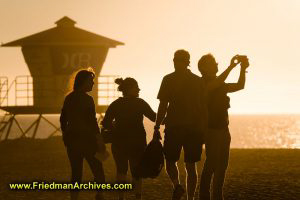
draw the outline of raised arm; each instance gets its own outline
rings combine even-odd
[[[241,62],[241,66],[239,78],[237,83],[229,83],[225,85],[227,85],[227,89],[229,93],[235,92],[240,90],[244,89],[245,83],[246,77],[245,79],[246,70],[249,65],[248,59],[245,59],[245,60]]]
[[[240,55],[236,55],[231,59],[231,63],[230,64],[225,71],[214,80],[213,80],[208,83],[207,83],[206,87],[207,91],[210,91],[215,89],[222,85],[228,76],[231,71],[238,63],[235,62],[235,61],[238,57]]]

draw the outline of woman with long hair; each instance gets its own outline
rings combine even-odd
[[[137,170],[138,164],[145,149],[147,144],[146,141],[146,134],[143,123],[143,117],[145,116],[154,122],[156,118],[156,113],[151,108],[143,99],[139,98],[139,89],[137,81],[132,78],[119,78],[114,81],[118,85],[118,90],[122,92],[123,96],[119,98],[110,104],[105,114],[102,124],[103,128],[108,129],[113,129],[112,152],[116,164],[117,172],[117,182],[125,182],[128,169],[128,161],[131,170],[133,184],[135,189],[136,199],[141,199],[141,191],[142,181],[138,174]],[[119,200],[124,199],[124,192],[119,192]]]
[[[83,159],[87,161],[92,171],[94,178],[97,183],[104,183],[105,179],[102,162],[95,158],[96,151],[105,152],[105,146],[103,142],[99,145],[97,142],[96,137],[100,137],[100,133],[96,117],[95,105],[92,97],[86,93],[91,91],[93,87],[95,74],[91,71],[85,70],[81,70],[76,75],[72,92],[66,96],[64,102],[60,118],[61,127],[63,135],[63,140],[67,150],[68,157],[70,162],[72,174],[71,183],[79,182],[80,183],[82,179]],[[78,191],[71,192],[71,200],[75,200],[78,199]],[[103,196],[101,192],[98,192],[95,197],[96,200],[103,200]]]

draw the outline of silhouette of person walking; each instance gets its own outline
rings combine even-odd
[[[196,162],[201,159],[203,140],[203,131],[205,126],[206,112],[206,108],[204,100],[204,83],[199,76],[192,73],[188,68],[190,61],[190,56],[188,52],[182,49],[176,51],[173,59],[175,70],[174,72],[167,75],[163,78],[157,98],[160,100],[157,116],[156,124],[154,128],[154,139],[160,138],[159,129],[163,119],[165,124],[164,149],[166,164],[166,170],[172,182],[174,188],[172,196],[172,200],[179,200],[185,192],[184,187],[180,184],[179,173],[177,166],[177,161],[179,160],[182,148],[184,151],[184,158],[187,175],[187,183],[186,187],[188,200],[193,200],[194,198],[197,179]]]
[[[94,157],[97,149],[99,150],[99,146],[97,146],[96,135],[100,133],[96,117],[95,105],[92,97],[87,94],[87,92],[91,91],[93,87],[95,74],[93,72],[86,70],[81,70],[76,75],[73,90],[70,94],[66,96],[61,113],[60,120],[64,143],[67,149],[67,154],[70,162],[72,173],[71,181],[74,185],[75,182],[81,182],[82,178],[83,163],[83,159],[86,159],[93,173],[95,181],[99,183],[105,183],[105,178],[102,163]],[[71,200],[77,200],[79,195],[78,191],[71,191]],[[102,200],[103,196],[101,192],[97,192],[95,199],[98,200]],[[103,153],[105,152],[104,142],[100,147]]]
[[[228,117],[228,109],[230,106],[230,100],[226,93],[236,92],[244,88],[245,82],[245,77],[246,69],[249,65],[248,58],[245,56],[239,56],[237,55],[232,58],[230,66],[218,77],[216,75],[218,71],[218,63],[216,63],[215,58],[210,54],[202,56],[198,63],[198,68],[207,86],[207,97],[208,119],[208,130],[205,135],[205,140],[206,158],[201,177],[199,198],[202,200],[209,200],[211,195],[210,192],[210,187],[212,176],[213,175],[212,199],[217,200],[223,200],[223,187],[229,156],[231,136],[228,127],[229,122]],[[241,66],[239,79],[237,83],[224,83],[224,81],[227,77],[229,73],[239,62]],[[217,78],[220,82],[216,82]],[[214,82],[217,84],[210,84]]]
[[[127,78],[123,79],[119,78],[114,81],[119,85],[117,89],[123,93],[123,97],[119,98],[110,104],[105,114],[105,116],[102,122],[103,128],[113,130],[112,137],[113,135],[112,144],[112,153],[116,164],[117,172],[117,182],[125,182],[128,169],[128,161],[129,163],[133,180],[133,184],[135,189],[136,199],[141,199],[142,185],[142,180],[138,174],[138,165],[147,144],[146,141],[146,134],[143,123],[143,118],[145,116],[154,122],[156,118],[156,113],[151,108],[143,99],[139,98],[139,89],[137,81],[132,78]],[[124,193],[119,191],[119,200],[124,199]]]

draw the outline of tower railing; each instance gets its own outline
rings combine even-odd
[[[8,78],[6,77],[2,77],[4,76],[0,77],[0,105],[4,104],[8,105],[8,93],[9,89],[8,84]]]
[[[26,106],[33,105],[33,81],[31,76],[17,76],[15,80],[15,105],[17,106],[21,104],[19,104],[19,100],[21,100],[21,102],[24,102],[20,105],[26,105]]]
[[[120,96],[120,92],[118,92],[117,85],[114,81],[116,81],[114,80],[120,76],[114,75],[103,75],[98,77],[98,104],[101,105],[108,105],[113,101]]]
[[[0,107],[7,106],[32,106],[33,104],[34,98],[52,98],[49,96],[37,96],[39,97],[34,96],[33,87],[33,80],[32,76],[17,76],[11,83],[10,85],[7,77],[0,77]],[[120,96],[120,92],[117,91],[117,87],[114,81],[119,76],[113,75],[102,75],[98,77],[98,92],[97,90],[98,98],[98,105],[109,105],[113,101]],[[50,91],[54,93],[56,91]],[[35,88],[35,93],[37,90]]]

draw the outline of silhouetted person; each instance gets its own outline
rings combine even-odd
[[[228,127],[229,122],[228,117],[228,109],[230,106],[229,102],[230,100],[226,93],[235,92],[244,88],[246,69],[249,65],[247,56],[234,56],[229,67],[218,77],[216,75],[218,71],[218,63],[216,63],[215,58],[210,54],[202,56],[198,63],[198,68],[202,75],[207,87],[207,97],[208,119],[208,130],[205,135],[206,160],[204,166],[201,177],[200,186],[200,192],[199,196],[201,200],[210,200],[210,187],[212,176],[213,175],[212,199],[217,200],[223,200],[223,195],[222,190],[229,158],[230,144],[231,139]],[[241,66],[239,79],[237,83],[233,83],[211,84],[215,79],[225,80],[229,73],[239,62]]]
[[[73,90],[70,94],[66,96],[62,110],[60,120],[64,143],[67,149],[67,152],[71,166],[72,174],[71,183],[81,182],[82,178],[83,163],[83,159],[86,159],[93,173],[95,181],[99,183],[104,183],[105,181],[104,173],[102,163],[94,157],[97,149],[96,135],[100,133],[96,117],[95,105],[92,97],[86,93],[92,90],[94,82],[93,80],[95,76],[94,73],[86,70],[81,70],[76,75]],[[78,192],[71,192],[71,199],[73,200],[78,199]],[[103,199],[102,193],[98,192],[96,195],[96,200]],[[103,142],[101,148],[105,153],[105,146]]]
[[[136,199],[141,199],[142,180],[138,175],[137,167],[147,144],[146,141],[146,134],[143,123],[144,115],[152,121],[155,121],[156,117],[156,113],[151,108],[143,99],[139,98],[139,89],[137,81],[133,78],[119,79],[114,80],[119,85],[118,90],[122,92],[123,96],[111,103],[106,112],[102,122],[103,128],[113,130],[112,151],[113,157],[115,161],[117,170],[117,181],[122,182],[126,181],[127,172],[129,163],[136,195]],[[119,198],[120,200],[124,198],[124,193],[119,191]]]
[[[181,198],[185,191],[179,180],[179,172],[177,166],[177,161],[179,160],[182,148],[184,151],[184,158],[187,175],[186,187],[188,200],[192,200],[194,197],[197,181],[196,162],[201,159],[203,140],[203,129],[205,125],[206,109],[204,102],[204,84],[200,77],[194,74],[187,68],[190,63],[190,56],[188,52],[184,50],[177,50],[174,55],[173,59],[175,70],[174,72],[167,75],[163,78],[157,98],[160,100],[157,116],[156,124],[154,128],[154,138],[158,139],[160,137],[159,133],[159,129],[163,119],[165,124],[164,149],[166,164],[166,170],[172,182],[174,188],[172,198],[173,200],[177,200]]]

